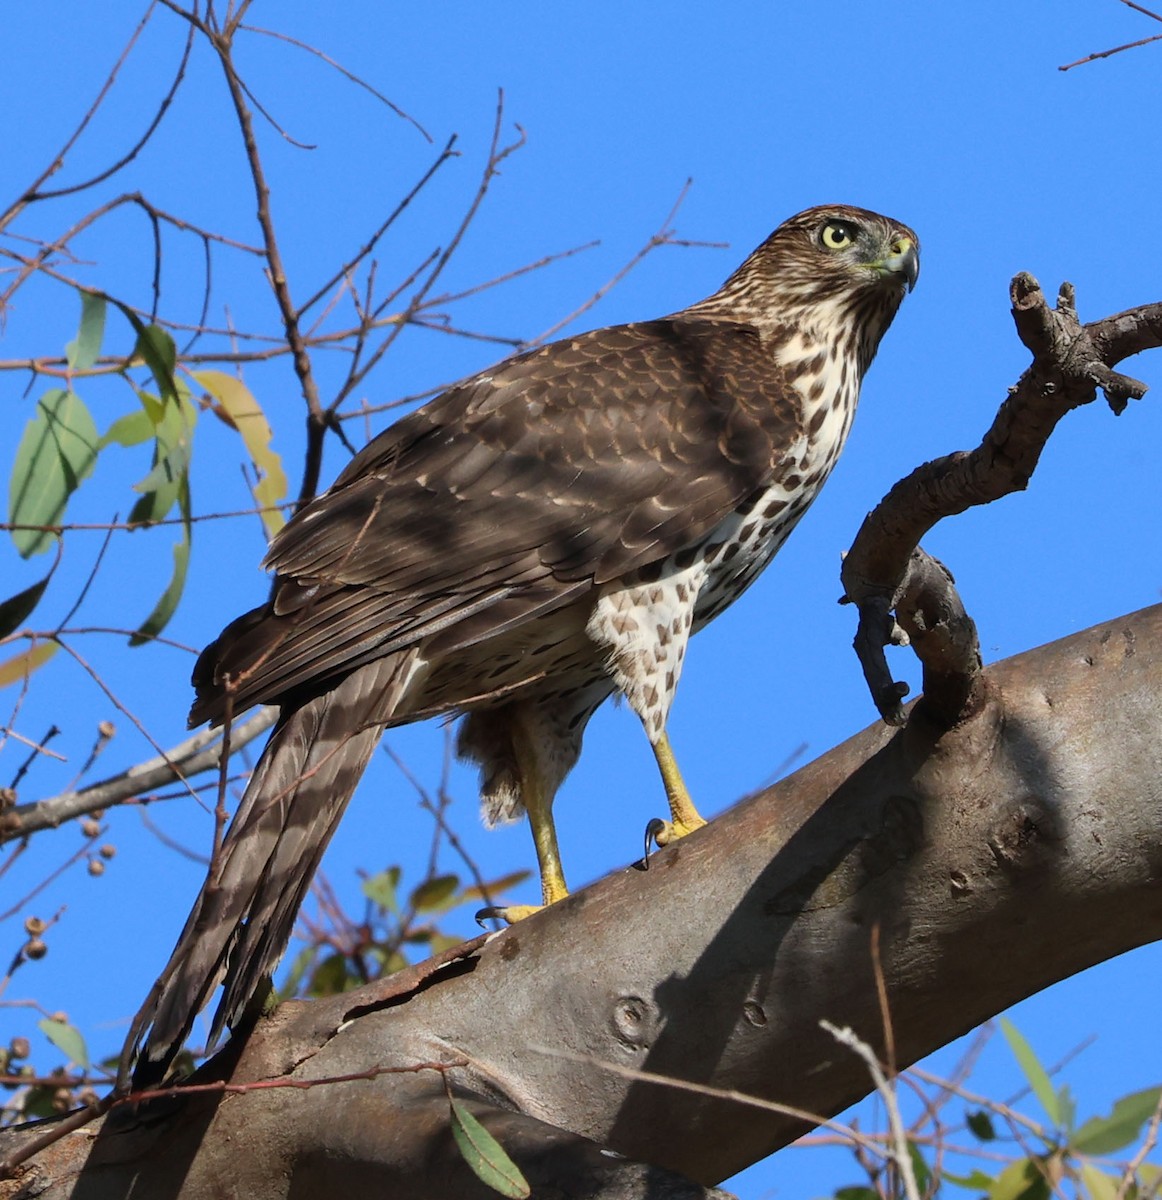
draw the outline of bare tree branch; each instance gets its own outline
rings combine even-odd
[[[177,780],[188,780],[205,771],[220,769],[222,730],[203,729],[156,757],[82,789],[11,807],[0,814],[0,844],[60,825],[67,821],[115,806],[144,795]],[[231,747],[235,752],[263,734],[277,720],[277,708],[263,706],[231,730]]]

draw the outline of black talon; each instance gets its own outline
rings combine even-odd
[[[657,845],[660,849],[661,844],[658,840],[658,835],[666,828],[666,822],[659,818],[653,818],[647,824],[645,832],[644,853],[642,861],[642,868],[648,870],[650,853],[653,846]]]
[[[501,921],[505,921],[504,913],[506,909],[502,906],[488,906],[478,910],[474,915],[474,919],[481,928],[487,929],[485,922],[490,920]]]

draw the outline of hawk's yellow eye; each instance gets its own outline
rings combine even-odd
[[[855,228],[846,222],[830,222],[823,227],[820,237],[823,244],[826,248],[834,250],[842,250],[853,244],[855,240]]]

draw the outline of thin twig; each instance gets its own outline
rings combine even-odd
[[[38,197],[40,186],[63,167],[67,157],[99,110],[114,85],[120,71],[153,15],[157,3],[151,2],[140,22],[129,38],[93,101],[79,123],[49,164],[33,182],[23,190],[19,198],[10,205],[0,218],[0,230],[4,229],[27,205]]]
[[[188,784],[188,779],[204,771],[218,767],[221,757],[220,730],[208,729],[198,732],[169,750],[159,750],[158,757],[132,767],[115,776],[74,792],[68,792],[4,810],[0,843],[27,836],[42,829],[54,828],[69,820],[122,803],[166,784],[178,781],[186,785],[186,794],[197,794]],[[234,751],[251,742],[272,726],[277,718],[278,709],[263,706],[241,724],[233,727],[231,739]]]
[[[885,1104],[893,1145],[892,1158],[898,1172],[908,1200],[922,1200],[916,1179],[905,1126],[898,1105],[896,1090],[886,1075],[874,1051],[848,1027],[841,1028],[824,1019],[819,1022],[820,1026],[838,1042],[852,1050],[865,1062],[877,1092]]]
[[[1158,1102],[1151,1117],[1141,1145],[1131,1160],[1127,1163],[1113,1200],[1126,1200],[1131,1188],[1135,1187],[1138,1169],[1142,1166],[1151,1151],[1158,1143],[1159,1131],[1162,1124],[1162,1092],[1160,1092]]]
[[[662,246],[672,245],[722,248],[723,243],[696,242],[676,239],[673,235],[672,224],[692,185],[692,180],[687,179],[661,226],[624,266],[599,288],[582,304],[525,344],[525,348],[531,348],[542,344],[597,304],[616,286],[623,280],[652,252]]]
[[[889,1157],[888,1153],[871,1138],[850,1127],[809,1111],[758,1097],[732,1089],[724,1089],[654,1072],[642,1070],[560,1048],[530,1044],[525,1047],[528,1051],[588,1066],[595,1066],[627,1080],[655,1084],[662,1087],[719,1100],[723,1100],[798,1120],[810,1125],[828,1128],[842,1136],[850,1144],[861,1146],[879,1158]]]
[[[239,24],[239,29],[282,41],[301,49],[323,61],[350,81],[369,93],[381,102],[399,117],[412,125],[429,143],[433,141],[432,137],[418,121],[366,81],[317,48],[311,45],[282,32],[251,25]]]

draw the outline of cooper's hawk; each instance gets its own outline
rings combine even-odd
[[[452,388],[385,431],[353,458],[330,490],[303,508],[275,538],[265,561],[277,574],[271,601],[231,623],[197,661],[191,724],[220,721],[262,701],[281,705],[281,715],[175,950],[133,1027],[130,1049],[151,1024],[138,1065],[138,1083],[161,1076],[220,980],[226,982],[209,1041],[245,1015],[284,950],[311,877],[384,728],[442,713],[463,715],[457,751],[479,764],[486,820],[530,815],[546,905],[567,894],[551,814],[554,794],[579,755],[584,726],[603,699],[620,691],[641,719],[660,766],[672,815],[655,831],[661,843],[703,824],[683,786],[664,728],[689,636],[728,606],[771,559],[829,475],[848,434],[864,373],[918,268],[918,241],[909,227],[859,208],[825,205],[783,223],[711,297],[664,319],[595,330],[523,353]]]

